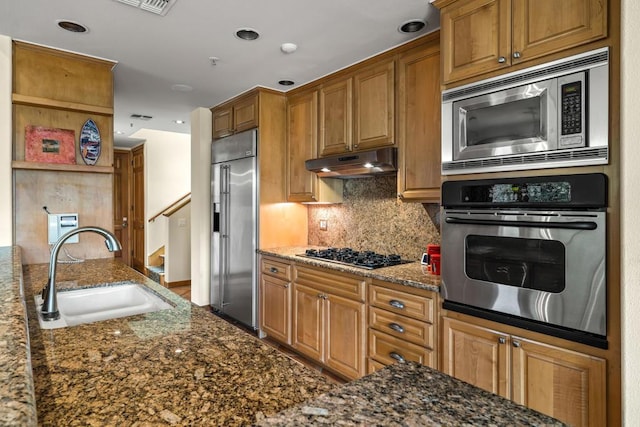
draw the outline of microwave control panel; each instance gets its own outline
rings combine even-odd
[[[581,147],[585,146],[586,139],[584,130],[585,128],[585,111],[586,99],[584,91],[584,73],[578,73],[578,75],[567,76],[559,79],[560,99],[559,111],[560,113],[560,126],[559,148],[568,148]]]

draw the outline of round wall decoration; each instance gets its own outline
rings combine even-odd
[[[83,126],[80,135],[80,150],[82,158],[87,165],[95,165],[101,153],[101,140],[100,133],[95,122],[91,119],[88,119]]]

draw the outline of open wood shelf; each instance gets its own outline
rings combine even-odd
[[[102,166],[76,165],[65,164],[43,163],[20,161],[12,161],[12,169],[35,170],[51,171],[72,172],[98,173],[113,174],[115,169],[111,166]]]
[[[29,106],[53,108],[63,110],[97,114],[104,115],[114,115],[114,110],[110,107],[105,107],[74,102],[57,101],[52,99],[25,95],[14,93],[12,97],[13,104],[27,105]]]

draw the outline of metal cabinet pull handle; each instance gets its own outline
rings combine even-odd
[[[323,294],[319,293],[318,295],[317,293],[317,298],[323,298]]]
[[[275,267],[271,267],[270,270],[271,273],[278,273],[278,269]]]
[[[498,340],[499,344],[505,344],[506,342],[506,338],[502,337],[498,337],[500,338]]]
[[[522,344],[518,341],[513,341],[512,343],[513,347],[519,348],[521,345]]]
[[[285,284],[284,287],[286,289],[290,288],[289,287],[289,284]]]
[[[404,309],[405,307],[404,303],[400,301],[396,300],[390,300],[389,303],[392,307],[400,309]]]
[[[390,352],[389,355],[391,358],[399,362],[405,362],[405,358],[401,355],[398,353],[394,352]]]
[[[506,62],[506,58],[504,56],[500,56],[498,59],[498,63],[504,63]]]
[[[388,325],[390,329],[391,329],[399,333],[404,333],[405,329],[400,325],[392,322]]]
[[[515,51],[514,53],[513,51],[513,58],[516,58],[517,59],[521,57],[521,53],[519,51]]]

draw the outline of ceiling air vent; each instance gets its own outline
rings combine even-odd
[[[131,113],[130,118],[135,119],[143,120],[147,121],[152,119],[153,118],[152,116],[137,114],[132,114]]]
[[[113,0],[115,1],[139,8],[159,15],[164,16],[168,13],[169,9],[175,4],[176,0]]]

